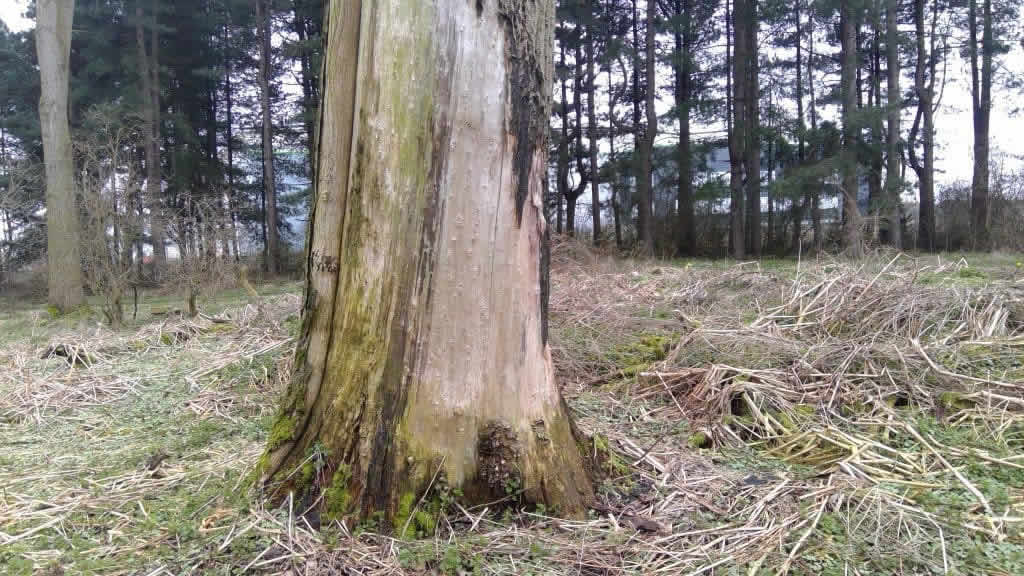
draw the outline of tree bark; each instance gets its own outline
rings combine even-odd
[[[875,0],[868,6],[871,13],[871,55],[869,71],[869,81],[868,112],[870,119],[871,142],[870,151],[870,167],[868,174],[870,227],[873,240],[878,243],[881,239],[881,221],[884,216],[887,202],[883,196],[882,172],[883,168],[883,122],[881,98],[881,10],[880,0]]]
[[[969,0],[970,55],[972,76],[972,100],[974,135],[974,161],[972,185],[971,215],[973,248],[980,251],[991,250],[989,214],[990,209],[989,186],[989,154],[990,148],[989,137],[994,44],[991,0],[983,0],[982,9],[983,31],[980,68],[979,61],[977,30],[978,0]]]
[[[63,313],[78,308],[84,303],[80,254],[80,228],[74,184],[72,155],[68,113],[69,67],[72,23],[74,8],[74,0],[39,0],[36,5],[37,17],[36,43],[41,81],[41,92],[39,108],[45,167],[46,195],[48,286],[48,302]]]
[[[259,65],[259,96],[261,109],[262,129],[263,183],[265,208],[266,246],[266,269],[272,276],[280,272],[279,262],[280,254],[277,220],[277,205],[273,157],[273,134],[272,117],[270,109],[270,80],[272,72],[271,53],[271,25],[270,6],[263,3],[267,0],[256,0],[256,9],[260,27],[261,43]]]
[[[746,123],[746,107],[744,103],[746,92],[745,84],[747,77],[747,36],[741,32],[742,23],[746,17],[744,7],[747,0],[737,0],[732,10],[731,19],[729,13],[729,0],[726,4],[727,48],[727,65],[731,74],[727,76],[729,101],[732,105],[727,104],[731,126],[728,130],[730,165],[730,251],[733,258],[741,259],[745,257],[746,235],[744,229],[744,195],[743,178],[744,170]],[[732,39],[732,54],[730,54],[728,39]]]
[[[611,192],[611,201],[616,247],[622,250],[623,244],[619,199],[620,191],[618,169],[616,162],[615,135],[615,109],[616,99],[613,93],[613,84],[611,66],[607,68],[608,82],[608,89],[610,96],[608,104],[609,130],[609,177]]]
[[[150,43],[147,51],[142,0],[137,0],[135,8],[136,26],[136,36],[143,116],[143,129],[145,172],[146,176],[145,195],[145,202],[150,212],[150,234],[153,247],[153,279],[158,281],[166,263],[166,254],[163,211],[161,205],[161,191],[159,105],[159,71],[158,48],[159,44],[156,9],[154,7],[150,20]]]
[[[887,159],[885,193],[885,211],[888,227],[888,238],[890,245],[897,249],[902,249],[902,235],[900,223],[900,213],[902,182],[900,175],[900,145],[901,126],[900,117],[902,110],[902,96],[900,90],[900,69],[897,6],[897,0],[884,0],[886,4],[886,51],[887,73],[887,116],[888,134],[886,143],[887,149]]]
[[[909,135],[908,155],[910,164],[918,179],[919,193],[919,203],[917,249],[926,252],[935,250],[936,233],[934,183],[934,85],[935,61],[934,54],[930,54],[925,42],[925,0],[914,0],[914,17],[916,37],[917,60],[915,68],[915,90],[918,101],[918,109]],[[916,155],[916,140],[923,118],[922,143],[923,163]],[[933,22],[931,33],[932,37],[931,52],[935,49],[935,23]]]
[[[591,5],[587,30],[587,69],[587,81],[586,85],[588,97],[588,130],[591,195],[592,209],[593,244],[598,247],[601,242],[601,216],[598,169],[598,139],[595,98],[596,90],[596,77],[594,66],[596,56],[595,37],[596,27],[594,9]]]
[[[863,256],[863,248],[861,234],[861,216],[857,202],[858,184],[856,149],[859,132],[859,124],[855,119],[857,106],[856,75],[858,58],[857,51],[857,25],[858,15],[854,7],[855,0],[841,0],[842,71],[841,92],[842,96],[843,150],[841,165],[843,204],[843,249],[850,258],[859,258]]]
[[[802,71],[803,63],[803,47],[802,0],[795,0],[794,5],[795,33],[795,70],[796,74],[795,97],[797,108],[797,167],[803,167],[806,163],[806,130],[804,114],[803,77]],[[805,186],[801,186],[800,192],[791,198],[791,212],[793,223],[791,246],[791,251],[798,255],[801,251],[803,215],[804,216],[802,200],[807,196]],[[784,244],[784,238],[780,241]]]
[[[555,381],[547,338],[547,231],[541,195],[546,162],[546,130],[550,98],[554,6],[551,0],[498,3],[333,0],[329,12],[315,206],[312,217],[304,316],[293,376],[270,436],[261,471],[262,484],[279,495],[294,489],[312,502],[322,490],[324,518],[378,516],[400,536],[433,531],[433,522],[416,512],[437,512],[445,489],[474,504],[511,497],[548,506],[570,516],[580,516],[593,493],[570,417]],[[300,473],[311,455],[321,458],[320,472]]]
[[[646,31],[644,42],[644,53],[647,58],[645,69],[646,92],[644,100],[646,117],[644,122],[640,123],[640,92],[639,79],[641,64],[638,30],[638,16],[636,0],[632,1],[633,16],[634,64],[633,82],[634,118],[634,126],[636,158],[634,178],[636,184],[637,220],[637,238],[641,246],[641,253],[650,256],[653,252],[653,241],[651,219],[650,179],[651,167],[651,148],[647,142],[653,142],[652,125],[651,119],[655,117],[655,122],[653,126],[656,130],[656,114],[652,114],[654,94],[653,71],[653,29]],[[653,26],[654,6],[650,3],[647,10],[646,20],[649,26]]]
[[[761,153],[759,105],[758,19],[757,0],[738,0],[745,3],[744,13],[746,17],[744,24],[744,33],[746,37],[746,71],[744,104],[746,108],[745,117],[745,162],[746,215],[747,219],[746,228],[748,244],[747,249],[748,255],[760,258],[762,247],[761,204],[761,180],[760,157]]]
[[[685,256],[693,255],[696,245],[693,182],[692,153],[690,133],[691,129],[690,123],[691,111],[690,97],[691,89],[693,36],[692,27],[693,0],[675,0],[675,8],[677,15],[681,17],[680,29],[675,32],[675,42],[678,61],[675,67],[676,75],[676,92],[675,96],[680,132],[677,148],[678,176],[678,215],[677,254]]]

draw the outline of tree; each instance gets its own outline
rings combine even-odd
[[[68,114],[69,65],[74,0],[38,0],[36,7],[37,20],[36,43],[41,81],[39,111],[44,153],[46,181],[48,286],[48,303],[62,311],[69,311],[82,305],[84,301],[80,255],[80,233],[74,187],[72,155]]]
[[[989,187],[989,136],[992,96],[993,57],[995,49],[993,38],[992,0],[983,0],[982,16],[983,34],[979,63],[978,28],[978,0],[969,0],[969,53],[971,74],[974,151],[974,160],[971,199],[972,240],[974,249],[986,251],[991,249],[990,240],[989,212],[990,208]]]
[[[146,171],[146,201],[149,206],[151,219],[151,232],[154,262],[154,278],[159,279],[159,275],[165,266],[166,250],[164,243],[164,218],[161,206],[160,135],[160,123],[159,32],[156,6],[151,6],[151,16],[149,22],[150,34],[148,51],[145,35],[142,0],[136,0],[135,15],[136,38],[138,55],[138,71],[140,79],[140,97],[144,120],[143,124],[145,165]]]
[[[746,85],[748,78],[748,70],[750,63],[749,37],[745,32],[745,27],[751,18],[747,12],[748,0],[735,0],[730,18],[728,0],[726,1],[727,41],[732,39],[732,55],[727,44],[727,83],[727,114],[730,167],[730,251],[732,256],[738,259],[744,258],[746,254],[746,239],[744,217],[744,175],[748,128],[747,116],[748,108],[745,102],[748,92]]]
[[[902,107],[900,87],[900,67],[897,10],[898,0],[885,0],[886,38],[887,94],[887,125],[888,131],[886,143],[887,147],[886,190],[886,210],[889,229],[888,242],[897,249],[902,249],[902,233],[900,223],[900,209],[902,185],[900,174],[900,139],[901,135],[900,118]]]
[[[586,47],[587,55],[586,82],[588,97],[588,125],[589,163],[591,176],[591,191],[593,240],[594,246],[599,246],[601,241],[601,208],[599,188],[600,180],[598,176],[598,138],[595,100],[597,77],[595,70],[596,50],[595,38],[597,30],[595,8],[592,4],[587,15]]]
[[[260,38],[259,91],[262,125],[263,189],[265,197],[265,223],[266,229],[265,248],[265,268],[272,274],[278,274],[280,253],[278,234],[277,200],[275,187],[274,164],[273,123],[270,108],[270,84],[272,65],[271,61],[272,55],[271,39],[272,33],[270,7],[266,0],[256,0],[256,7]]]
[[[841,161],[841,185],[843,200],[843,248],[847,255],[853,258],[859,258],[864,254],[861,235],[861,217],[857,201],[858,187],[856,149],[860,131],[856,113],[857,105],[856,76],[858,56],[857,43],[859,13],[855,6],[858,0],[841,0],[840,6],[841,14],[842,67],[841,94],[843,129],[843,153]]]
[[[933,15],[930,33],[930,49],[926,47],[925,18],[925,8],[926,0],[914,0],[913,13],[916,36],[916,58],[914,86],[918,104],[914,122],[911,128],[907,150],[910,164],[918,179],[919,201],[917,248],[922,251],[931,251],[935,249],[936,232],[934,178],[934,102],[936,69],[938,58],[936,47],[937,2],[933,2]],[[922,158],[917,155],[918,133],[922,134]]]
[[[552,66],[553,3],[549,1],[468,3],[383,0],[367,3],[333,0],[328,13],[316,190],[308,259],[305,310],[292,378],[271,432],[261,470],[262,484],[277,493],[323,491],[325,517],[377,515],[399,534],[432,530],[433,524],[416,511],[438,510],[443,492],[458,490],[468,502],[487,502],[512,496],[578,517],[593,494],[570,418],[554,378],[546,331],[547,263],[542,197]],[[312,456],[318,459],[317,474],[292,474]]]
[[[747,254],[760,258],[762,246],[761,233],[761,171],[760,166],[761,148],[759,106],[760,82],[759,78],[758,41],[759,15],[757,0],[738,0],[738,3],[745,3],[742,33],[746,36],[745,46],[746,68],[747,77],[744,82],[744,93],[742,102],[745,107],[745,124],[746,134],[742,137],[746,140],[744,162],[746,197],[746,232]]]

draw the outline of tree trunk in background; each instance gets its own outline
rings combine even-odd
[[[812,132],[816,133],[818,128],[816,100],[814,86],[814,36],[815,32],[813,11],[808,17],[808,43],[807,74],[809,106],[809,113]],[[815,252],[820,252],[823,247],[824,233],[822,225],[820,198],[821,180],[816,178],[810,185],[811,189],[808,196],[811,212],[814,248]],[[818,154],[813,155],[815,160],[820,160],[820,150]]]
[[[857,112],[856,74],[858,58],[857,51],[857,21],[858,15],[853,5],[856,0],[842,0],[841,5],[842,75],[841,86],[842,102],[843,148],[841,164],[843,204],[843,227],[842,242],[845,253],[852,258],[859,258],[864,254],[861,235],[861,217],[857,203],[858,183],[856,150],[859,131],[859,124],[855,119]]]
[[[915,68],[915,90],[918,100],[918,108],[910,134],[908,148],[909,161],[918,178],[919,190],[919,206],[917,248],[922,251],[935,251],[936,231],[934,185],[934,123],[933,116],[934,78],[935,64],[926,47],[925,40],[925,0],[914,0],[914,17],[916,37],[917,60]],[[923,163],[917,158],[916,145],[917,136],[922,119],[924,123],[922,134],[923,148]],[[932,50],[934,50],[934,22],[932,32]],[[926,81],[926,73],[929,77]]]
[[[263,189],[265,206],[265,215],[266,269],[272,276],[280,272],[279,262],[280,254],[277,220],[277,205],[275,185],[272,117],[270,109],[270,80],[272,72],[271,53],[271,27],[270,6],[263,3],[267,0],[257,0],[255,4],[260,28],[261,43],[259,65],[259,94],[262,122]]]
[[[806,143],[803,94],[802,56],[803,28],[801,11],[803,0],[795,0],[794,5],[795,31],[795,70],[796,74],[795,95],[797,107],[797,137],[798,141],[797,152],[798,167],[803,167],[806,163]],[[808,194],[802,185],[799,194],[793,196],[791,200],[791,211],[793,222],[793,227],[791,245],[791,252],[799,254],[801,250],[803,214],[803,203]]]
[[[589,157],[591,177],[590,181],[591,187],[593,242],[594,246],[599,246],[601,242],[601,218],[598,167],[598,134],[595,108],[596,76],[594,69],[594,63],[596,56],[596,50],[594,38],[596,25],[595,20],[594,8],[592,6],[587,31],[587,81],[586,85],[588,97],[588,123]]]
[[[306,141],[311,177],[316,178],[312,174],[312,168],[314,164],[315,144],[315,129],[316,111],[319,105],[318,78],[318,69],[315,62],[310,59],[309,45],[311,40],[319,31],[311,27],[316,20],[316,11],[318,2],[309,0],[294,0],[293,5],[293,28],[299,40],[300,46],[299,60],[301,75],[301,85],[303,96],[303,121],[306,134]]]
[[[557,180],[557,230],[558,234],[563,234],[563,222],[562,201],[568,199],[569,189],[568,177],[569,169],[569,158],[568,154],[569,136],[568,122],[569,106],[567,95],[567,84],[564,73],[560,75],[561,98],[560,102],[561,132],[558,149]],[[566,70],[565,51],[564,43],[560,43],[560,70]]]
[[[80,254],[80,229],[73,174],[73,163],[68,116],[69,67],[72,23],[74,8],[74,0],[40,0],[36,3],[37,17],[36,42],[41,82],[39,109],[45,164],[48,284],[48,303],[64,313],[79,307],[84,303]]]
[[[868,175],[869,197],[869,211],[871,219],[871,231],[873,240],[879,242],[881,221],[884,214],[886,202],[883,196],[882,176],[883,164],[883,123],[881,97],[881,8],[880,0],[875,0],[870,4],[871,16],[871,59],[869,71],[869,110],[871,136],[870,159],[870,169]]]
[[[149,25],[150,31],[150,47],[147,52],[142,0],[137,0],[135,9],[136,25],[136,33],[143,114],[143,132],[146,182],[145,191],[145,202],[150,212],[150,234],[153,247],[153,279],[158,281],[166,264],[165,227],[164,216],[161,204],[160,135],[160,117],[159,102],[160,94],[158,49],[159,43],[156,10],[153,6]]]
[[[887,159],[885,193],[885,211],[889,233],[888,238],[890,245],[898,249],[902,249],[902,237],[900,221],[900,213],[902,182],[900,175],[900,150],[899,146],[901,130],[900,119],[902,108],[901,95],[899,82],[900,76],[899,44],[897,10],[897,0],[884,0],[886,5],[886,42],[887,80],[887,113],[888,135],[886,143],[887,147]]]
[[[990,148],[989,137],[994,45],[991,0],[983,0],[983,32],[980,71],[977,32],[977,0],[970,0],[969,11],[970,45],[970,54],[972,78],[972,101],[974,136],[974,161],[972,185],[971,214],[973,250],[986,251],[991,250],[989,222],[990,201],[989,182],[989,156]]]
[[[644,135],[641,151],[641,168],[638,178],[639,221],[640,225],[639,238],[642,243],[641,253],[645,255],[653,255],[652,212],[652,166],[654,143],[658,128],[658,120],[655,105],[656,91],[655,14],[657,9],[655,2],[648,2],[646,13],[645,48],[646,85],[645,100],[645,117]]]
[[[689,256],[694,254],[696,246],[693,181],[692,154],[690,136],[690,93],[692,61],[692,22],[693,0],[675,0],[675,8],[677,15],[681,16],[681,29],[675,32],[675,47],[679,61],[674,68],[676,76],[676,92],[675,96],[680,132],[677,148],[677,157],[679,177],[678,188],[678,216],[677,251],[679,255]]]
[[[733,7],[731,18],[729,13],[729,0],[726,5],[727,42],[732,39],[731,66],[727,66],[732,75],[727,76],[727,83],[731,83],[731,90],[727,89],[731,103],[729,117],[731,124],[728,131],[730,166],[730,251],[733,258],[741,259],[745,257],[745,240],[743,210],[744,202],[743,177],[744,166],[746,125],[745,116],[746,108],[743,102],[746,92],[745,83],[747,76],[746,35],[741,33],[741,20],[746,17],[743,9],[747,0],[738,0]],[[730,60],[729,47],[727,43],[727,64]]]
[[[759,107],[758,19],[757,0],[738,0],[745,4],[744,9],[745,19],[743,32],[746,37],[746,71],[744,103],[746,107],[745,118],[745,155],[746,221],[747,252],[749,256],[760,257],[762,245],[761,206],[761,181],[760,158],[761,149]]]
[[[512,494],[570,516],[581,516],[593,493],[569,414],[555,381],[547,338],[547,246],[541,194],[547,154],[545,143],[550,97],[554,3],[549,0],[518,4],[395,0],[333,0],[329,15],[316,200],[312,214],[305,309],[293,376],[269,440],[261,471],[264,486],[280,496],[293,489],[312,503],[319,487],[330,486],[324,493],[323,518],[378,516],[399,535],[434,531],[416,512],[440,508],[442,489],[460,490],[466,504],[492,502]],[[323,457],[322,478],[295,474],[315,448]]]
[[[609,130],[609,179],[611,191],[611,201],[616,247],[622,250],[623,244],[619,199],[620,191],[618,169],[616,162],[614,109],[615,97],[610,97],[608,104]],[[608,79],[608,92],[612,95],[613,85],[611,67],[610,64],[607,71]]]
[[[240,263],[240,257],[238,243],[236,199],[236,193],[233,154],[233,86],[231,78],[232,73],[231,56],[229,52],[232,45],[230,31],[230,11],[228,17],[228,23],[225,27],[225,70],[224,74],[225,86],[225,99],[227,122],[225,122],[226,134],[227,171],[228,186],[227,195],[228,214],[230,230],[230,242],[235,262]]]

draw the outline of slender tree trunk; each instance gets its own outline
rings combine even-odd
[[[858,186],[856,149],[859,132],[859,123],[855,120],[857,105],[856,83],[857,57],[857,12],[854,8],[854,0],[842,0],[841,6],[842,14],[841,30],[842,44],[842,80],[841,84],[843,131],[843,157],[841,163],[843,206],[843,249],[850,258],[859,258],[864,254],[861,235],[861,217],[857,202]]]
[[[731,197],[730,208],[730,250],[734,258],[741,259],[745,257],[746,239],[744,228],[744,189],[743,180],[746,149],[747,121],[746,116],[747,108],[745,101],[748,92],[746,88],[748,59],[747,54],[747,36],[743,32],[744,21],[749,17],[746,13],[747,0],[737,0],[733,7],[731,20],[728,16],[728,0],[727,1],[727,37],[732,39],[733,48],[731,60],[731,104],[731,127],[729,132],[730,180]],[[730,25],[732,33],[728,33]],[[727,59],[729,57],[727,44]]]
[[[870,3],[872,32],[871,53],[871,60],[869,72],[869,107],[871,134],[870,161],[870,170],[868,175],[869,195],[869,209],[871,217],[871,231],[874,242],[880,241],[880,226],[887,202],[883,196],[882,176],[883,164],[883,123],[881,99],[881,6],[880,2],[889,0],[875,0]]]
[[[676,75],[676,92],[675,96],[680,132],[677,148],[677,157],[679,177],[677,202],[678,206],[677,252],[681,255],[691,255],[695,252],[696,238],[694,204],[690,116],[691,116],[690,101],[692,66],[692,22],[693,0],[675,0],[675,10],[681,20],[680,29],[675,32],[675,42],[678,61],[675,67]]]
[[[261,44],[259,66],[259,96],[261,109],[262,129],[263,183],[265,208],[266,246],[266,268],[272,276],[278,274],[280,253],[277,220],[277,203],[275,185],[272,115],[270,109],[270,81],[272,73],[271,54],[271,25],[270,6],[263,3],[267,0],[256,0],[257,17],[260,23]]]
[[[567,94],[567,83],[563,72],[560,76],[561,97],[560,104],[561,126],[561,136],[558,149],[557,182],[558,187],[557,216],[557,230],[558,234],[563,234],[563,220],[562,201],[568,199],[569,189],[568,177],[569,171],[569,164],[568,147],[570,138],[568,125],[569,105]],[[565,49],[564,42],[560,42],[560,70],[566,71]]]
[[[900,89],[900,66],[897,9],[897,0],[884,0],[886,5],[886,42],[887,80],[887,122],[888,126],[886,179],[885,212],[889,231],[888,236],[889,244],[898,249],[902,249],[902,233],[900,223],[900,213],[902,182],[900,175],[900,136],[901,132],[900,117],[902,110],[902,97]]]
[[[593,494],[569,414],[555,381],[547,338],[547,255],[541,193],[546,160],[545,129],[550,103],[553,2],[499,3],[333,0],[329,14],[317,188],[308,258],[306,305],[293,375],[260,468],[264,485],[282,498],[291,489],[312,503],[322,494],[323,519],[377,517],[399,535],[431,534],[444,496],[458,491],[465,504],[493,502],[514,495],[521,502],[541,503],[568,516],[581,516]],[[315,446],[324,461],[318,476],[297,474]]]
[[[812,132],[816,133],[818,128],[814,73],[814,39],[815,31],[813,11],[810,11],[808,21],[808,43],[807,74],[809,106],[809,113]],[[820,179],[816,179],[810,183],[811,189],[808,196],[811,209],[811,213],[814,248],[815,252],[820,252],[824,244],[824,231],[822,225],[820,194],[822,183]],[[821,150],[813,156],[817,161],[821,159]]]
[[[68,116],[69,63],[74,0],[38,0],[36,4],[37,16],[36,43],[41,81],[39,109],[45,166],[47,236],[48,300],[51,305],[64,312],[79,308],[84,302],[80,249],[80,228],[74,183],[72,154]]]
[[[623,246],[623,240],[621,227],[619,198],[620,190],[618,168],[616,161],[615,136],[615,98],[610,96],[608,104],[609,130],[609,176],[611,191],[611,201],[616,247],[622,250]],[[611,96],[613,89],[613,83],[610,65],[607,72],[608,80],[608,91]]]
[[[803,77],[803,47],[802,0],[795,0],[794,5],[795,31],[795,69],[796,75],[795,96],[797,108],[797,163],[798,167],[806,166],[806,130],[804,114]],[[799,253],[802,241],[803,203],[807,196],[806,187],[802,185],[799,193],[791,198],[791,212],[793,223],[791,249],[792,253]]]
[[[760,159],[761,149],[759,103],[758,21],[757,0],[739,0],[746,3],[744,10],[746,17],[744,32],[746,36],[747,77],[745,81],[745,97],[743,102],[746,107],[745,122],[746,135],[745,156],[747,237],[748,241],[747,252],[749,256],[760,257],[762,246],[761,203],[761,180]]]
[[[146,45],[142,0],[136,0],[135,14],[136,18],[136,35],[143,108],[143,136],[144,142],[146,183],[145,192],[145,202],[150,212],[150,233],[153,249],[153,278],[157,281],[166,265],[165,226],[165,218],[161,200],[160,139],[160,110],[159,57],[158,53],[159,41],[156,8],[152,8],[149,27],[150,31],[148,52]]]
[[[641,155],[641,169],[638,175],[638,197],[640,204],[640,224],[639,237],[642,243],[642,254],[653,255],[652,212],[651,206],[652,198],[652,165],[653,149],[658,127],[658,120],[655,105],[656,92],[655,15],[657,9],[655,2],[648,2],[646,13],[645,48],[646,84],[645,98],[646,108],[646,118]]]
[[[933,113],[934,79],[926,77],[930,68],[934,70],[930,64],[935,58],[927,51],[925,40],[925,0],[914,0],[914,17],[916,37],[917,59],[915,70],[915,89],[918,101],[918,108],[909,138],[908,155],[911,166],[918,178],[919,190],[919,206],[917,248],[926,252],[935,250],[936,231],[934,185],[934,134]],[[918,158],[916,152],[917,135],[923,118],[924,124],[922,133],[923,149],[923,164]],[[934,37],[934,27],[932,33]]]
[[[983,33],[980,70],[978,61],[977,16],[978,9],[977,0],[970,0],[969,13],[970,41],[970,53],[972,76],[972,89],[974,136],[974,165],[972,185],[971,217],[973,249],[986,252],[991,249],[989,213],[990,212],[989,173],[991,90],[993,67],[993,54],[994,48],[991,0],[983,0],[982,7]]]
[[[586,69],[587,73],[588,115],[588,129],[591,194],[592,210],[593,244],[598,247],[601,242],[601,214],[598,169],[598,137],[595,100],[596,90],[596,77],[594,65],[596,55],[595,40],[596,26],[594,10],[592,5],[587,31],[587,65]]]
[[[230,242],[235,262],[240,263],[240,256],[238,246],[237,217],[236,204],[237,191],[235,187],[233,125],[234,121],[233,106],[232,59],[231,55],[232,41],[230,33],[231,28],[230,12],[228,18],[228,23],[225,27],[225,70],[224,77],[225,83],[226,135],[227,175],[228,181],[227,200],[230,231]]]

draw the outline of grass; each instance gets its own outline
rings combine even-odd
[[[139,318],[116,333],[102,328],[90,312],[54,318],[40,305],[0,309],[0,566],[4,574],[324,574],[328,573],[417,574],[1009,574],[1024,573],[1024,397],[1017,385],[1024,380],[1024,274],[1017,255],[900,257],[878,255],[856,266],[840,261],[718,261],[638,262],[595,255],[582,246],[561,244],[552,252],[551,339],[556,370],[589,450],[597,454],[601,475],[595,511],[583,521],[556,520],[548,510],[504,510],[448,506],[410,525],[421,539],[395,539],[377,533],[373,521],[350,527],[334,521],[317,531],[297,519],[298,502],[268,511],[250,488],[251,473],[266,442],[277,397],[290,370],[291,342],[298,329],[300,285],[261,286],[266,315],[258,315],[243,291],[228,291],[201,299],[203,313],[232,315],[229,325],[151,315],[181,305],[172,297],[144,293]],[[97,360],[86,367],[39,355],[54,343],[80,346]]]

